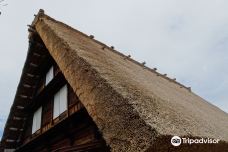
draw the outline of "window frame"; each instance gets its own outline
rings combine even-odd
[[[33,115],[32,130],[32,134],[36,133],[37,131],[41,129],[42,115],[42,106],[40,107],[35,111]]]
[[[45,86],[46,86],[53,80],[54,76],[54,68],[52,65],[47,72],[45,78]]]
[[[53,115],[52,113],[53,119],[59,118],[58,117],[66,111],[68,110],[68,87],[66,83],[65,85],[60,88],[54,95],[53,108]]]

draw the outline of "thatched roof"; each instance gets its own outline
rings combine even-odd
[[[174,80],[170,79],[118,52],[112,48],[93,39],[93,37],[82,33],[46,15],[41,11],[36,17],[32,25],[44,43],[49,52],[62,71],[66,79],[77,95],[98,127],[104,138],[113,151],[144,151],[157,150],[166,151],[173,148],[170,143],[170,137],[176,135],[196,138],[197,137],[207,137],[219,139],[225,141],[222,145],[217,144],[219,150],[227,148],[228,136],[228,114],[203,99],[195,94],[188,88],[182,85]],[[201,146],[203,150],[207,150],[207,146]],[[187,147],[182,146],[182,150]]]

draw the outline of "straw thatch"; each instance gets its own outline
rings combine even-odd
[[[96,124],[112,151],[133,151],[131,152],[144,151],[206,151],[215,150],[222,151],[227,148],[228,136],[228,114],[217,108],[195,94],[189,89],[181,84],[158,73],[154,70],[152,70],[124,55],[116,51],[113,47],[109,47],[93,39],[94,37],[88,36],[66,25],[51,18],[41,11],[36,17],[32,25],[44,43],[49,52],[62,71],[65,77]],[[208,137],[222,140],[221,144],[207,145],[192,145],[194,146],[183,145],[179,147],[173,147],[170,143],[170,138],[174,135],[184,136],[193,138],[202,137]]]

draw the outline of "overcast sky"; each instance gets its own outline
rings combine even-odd
[[[141,62],[146,60],[146,65],[152,68],[156,67],[160,73],[167,73],[169,77],[173,78],[187,86],[191,86],[193,91],[197,94],[228,113],[228,13],[228,0],[111,0],[72,0],[63,1],[57,0],[38,0],[34,1],[28,0],[6,0],[0,4],[0,9],[2,13],[0,16],[0,137],[15,95],[26,56],[28,45],[28,39],[27,24],[31,24],[34,16],[40,8],[44,9],[45,13],[87,34],[92,34],[97,39],[109,45],[113,45],[119,51],[125,54],[130,54],[135,59]],[[6,3],[9,5],[5,7],[1,6]]]

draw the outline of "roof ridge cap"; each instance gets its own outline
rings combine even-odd
[[[30,25],[34,27],[38,20],[45,15],[45,11],[42,9],[40,9],[38,13],[37,12],[37,16],[36,14],[34,15],[35,17],[33,21],[31,22],[33,23]]]

